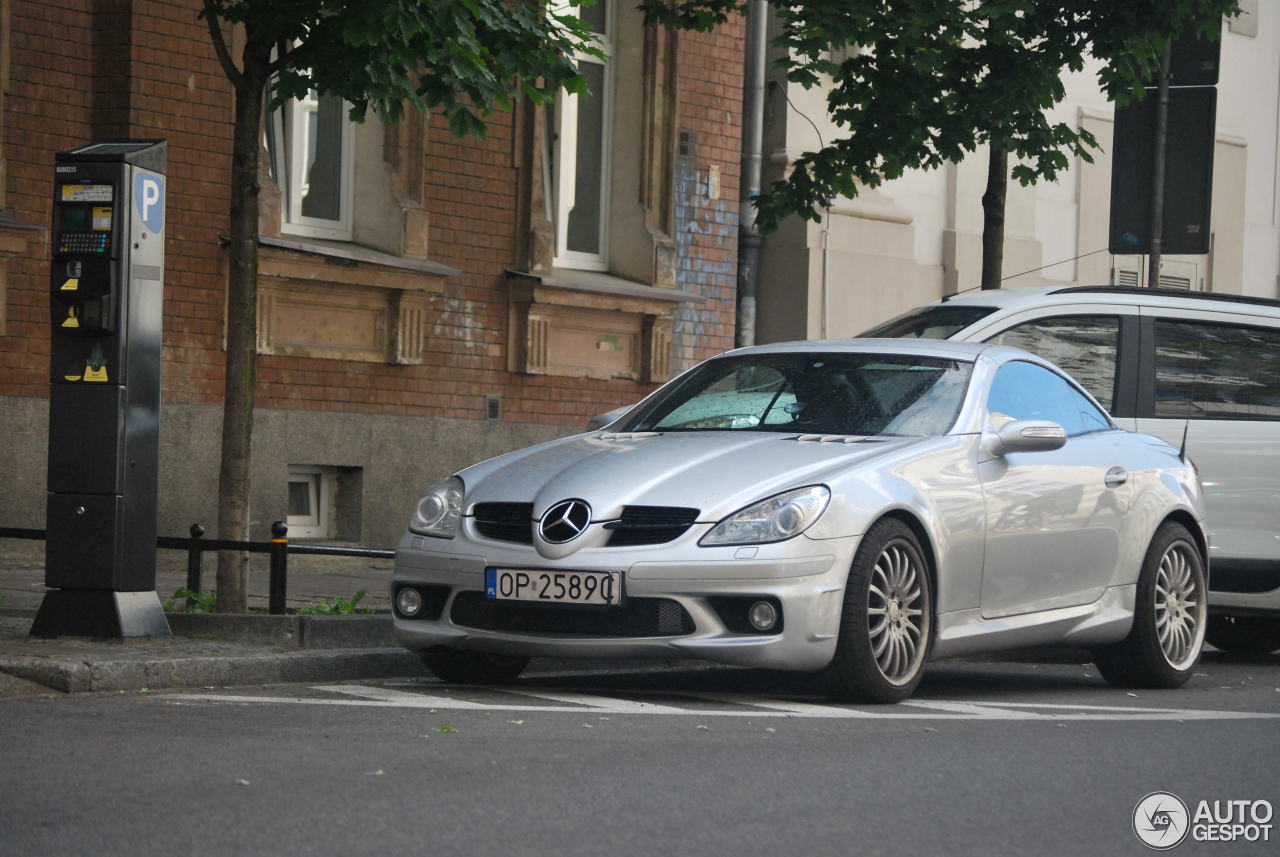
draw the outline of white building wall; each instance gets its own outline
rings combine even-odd
[[[782,229],[764,242],[758,340],[850,336],[919,304],[979,286],[983,194],[988,156],[984,147],[962,162],[938,170],[913,172],[851,200],[837,200],[820,223]],[[1244,0],[1245,17],[1224,25],[1217,114],[1212,222],[1213,250],[1208,257],[1167,256],[1162,277],[1185,279],[1191,288],[1280,299],[1280,0]],[[1051,120],[1072,122],[1093,131],[1102,145],[1090,164],[1078,158],[1055,181],[1024,188],[1011,180],[1006,207],[1005,286],[1104,284],[1115,281],[1118,269],[1146,274],[1144,257],[1113,257],[1107,252],[1113,107],[1096,85],[1096,66],[1065,76],[1066,99],[1051,110]],[[825,92],[788,86],[776,77],[766,117],[766,142],[775,179],[800,154],[836,137],[840,131],[826,119]]]

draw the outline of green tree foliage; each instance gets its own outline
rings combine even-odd
[[[959,160],[983,143],[1015,155],[1013,177],[1026,185],[1040,178],[1053,179],[1077,156],[1090,161],[1089,150],[1099,145],[1092,135],[1065,122],[1050,123],[1044,112],[1064,98],[1062,73],[1082,70],[1090,55],[1102,63],[1099,82],[1118,103],[1138,97],[1155,70],[1166,38],[1194,28],[1217,39],[1221,15],[1235,11],[1235,0],[789,0],[769,2],[782,30],[775,44],[784,51],[778,65],[790,81],[805,87],[826,86],[828,115],[847,134],[799,157],[790,174],[757,197],[758,226],[769,232],[793,213],[817,221],[820,208],[837,195],[855,196],[858,186],[874,187],[911,169],[928,169]],[[744,0],[641,0],[648,20],[682,28],[707,30],[746,8]]]
[[[537,102],[547,102],[561,85],[571,92],[583,92],[586,85],[573,60],[574,52],[600,53],[590,45],[588,31],[575,14],[549,12],[545,3],[534,0],[275,0],[206,0],[201,17],[243,25],[247,42],[276,49],[276,55],[268,60],[272,104],[277,105],[312,90],[342,97],[352,105],[352,119],[362,120],[371,107],[383,121],[397,122],[407,105],[422,111],[441,107],[455,135],[484,135],[484,118],[496,110],[510,110],[514,96],[525,95]],[[227,70],[233,81],[239,70]]]
[[[584,23],[561,3],[554,12],[545,0],[205,0],[199,16],[206,21],[217,57],[235,92],[228,260],[226,367],[217,530],[221,539],[249,539],[250,456],[256,381],[258,204],[259,155],[264,110],[310,91],[339,96],[351,104],[351,118],[361,121],[371,108],[385,122],[398,120],[406,110],[441,109],[455,135],[483,135],[487,119],[496,111],[508,110],[521,95],[543,104],[561,87],[579,94],[586,86],[574,60],[575,53],[599,54]],[[218,564],[217,609],[223,613],[246,610],[247,554],[222,550]],[[591,0],[567,0],[570,6]]]

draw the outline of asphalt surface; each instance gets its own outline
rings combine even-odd
[[[393,646],[388,616],[170,616],[174,637],[142,640],[29,639],[25,636],[43,591],[43,571],[10,550],[0,555],[0,781],[0,855],[265,855],[294,854],[569,855],[1064,854],[1148,854],[1133,832],[1135,805],[1152,791],[1172,791],[1194,809],[1200,801],[1280,801],[1280,655],[1246,659],[1209,651],[1190,684],[1176,691],[1127,692],[1107,687],[1080,651],[1054,650],[931,665],[918,694],[904,705],[869,707],[830,705],[807,676],[687,664],[535,661],[521,681],[504,688],[458,687],[427,678],[415,656]],[[292,606],[351,596],[353,582],[384,598],[390,568],[347,563],[291,566]],[[1266,843],[1185,841],[1176,851],[1191,854],[1274,854],[1270,828]],[[185,567],[161,570],[160,589],[185,582]],[[254,593],[265,604],[265,577]]]
[[[1126,693],[1107,687],[1088,665],[979,661],[933,664],[912,704],[876,707],[828,706],[802,676],[723,668],[533,674],[505,689],[461,688],[426,679],[1,700],[0,854],[169,855],[291,854],[572,855],[1057,855],[1149,853],[1132,833],[1134,805],[1151,791],[1168,790],[1187,800],[1280,800],[1275,750],[1280,734],[1280,660],[1209,656],[1196,679],[1179,691]],[[1274,854],[1274,844],[1189,841],[1176,854]]]

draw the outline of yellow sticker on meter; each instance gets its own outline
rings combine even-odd
[[[96,231],[109,231],[111,228],[112,214],[112,207],[108,206],[96,206],[92,208],[92,229]]]

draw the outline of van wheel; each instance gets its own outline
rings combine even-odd
[[[450,649],[435,649],[419,653],[424,666],[435,676],[446,682],[465,684],[504,684],[515,680],[524,670],[531,659],[527,657],[498,655],[484,652],[461,651]]]
[[[1206,638],[1211,645],[1225,652],[1236,654],[1268,654],[1280,648],[1280,619],[1254,616],[1245,616],[1213,615],[1208,620]]]
[[[1094,649],[1095,663],[1106,682],[1118,687],[1174,688],[1183,685],[1189,678],[1200,655],[1205,633],[1207,614],[1207,592],[1202,557],[1195,542],[1185,527],[1173,522],[1165,522],[1157,531],[1149,547],[1138,579],[1133,626],[1127,638],[1119,643]]]
[[[855,555],[844,594],[844,603],[835,656],[824,672],[829,694],[836,701],[870,703],[894,703],[910,697],[921,680],[931,640],[932,628],[932,604],[926,566],[918,541],[910,529],[897,519],[885,518],[875,524],[864,537]]]

